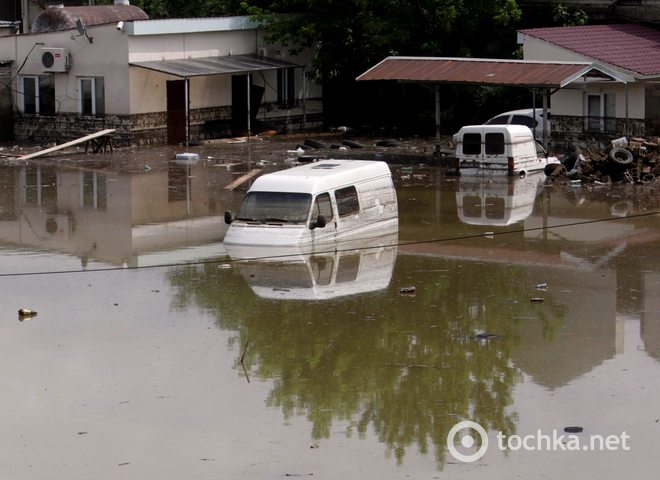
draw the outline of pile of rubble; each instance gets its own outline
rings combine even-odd
[[[606,148],[599,149],[591,148],[581,149],[577,146],[572,147],[568,153],[560,160],[561,164],[551,164],[546,166],[545,174],[554,181],[561,178],[588,183],[596,182],[601,183],[649,183],[660,177],[660,137],[651,139],[637,138],[628,139],[623,137],[612,141]]]

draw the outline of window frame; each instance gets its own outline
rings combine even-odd
[[[55,115],[56,111],[55,104],[55,85],[52,75],[21,75],[22,101],[22,113],[30,115],[51,116]],[[29,98],[32,99],[31,105],[34,111],[27,111],[28,103],[25,101]],[[29,89],[33,91],[28,92],[26,84],[27,79],[33,82]],[[48,105],[45,103],[49,98],[53,101]],[[53,92],[46,92],[50,90]]]
[[[296,98],[296,71],[295,67],[288,67],[288,68],[277,69],[277,104],[284,108],[291,108],[295,107],[297,99]]]
[[[105,116],[105,98],[104,77],[92,76],[81,76],[77,78],[79,95],[78,112],[81,116],[94,117],[101,117]],[[84,92],[84,85],[88,81],[90,85],[89,90],[89,100]],[[90,101],[90,112],[86,112],[86,102]]]
[[[334,191],[334,195],[337,208],[337,216],[340,218],[356,214],[360,212],[360,204],[358,192],[355,185],[344,187]]]

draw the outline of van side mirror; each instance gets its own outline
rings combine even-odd
[[[324,215],[320,214],[319,214],[316,219],[315,221],[311,222],[309,226],[310,230],[314,230],[316,228],[324,228],[326,225],[326,219]]]
[[[225,211],[224,216],[224,220],[227,225],[231,224],[233,220],[233,216],[231,212],[232,211]]]

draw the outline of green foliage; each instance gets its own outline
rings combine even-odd
[[[560,4],[555,7],[553,14],[553,19],[556,24],[563,26],[577,26],[586,24],[588,20],[588,15],[582,9],[570,9],[562,4]]]

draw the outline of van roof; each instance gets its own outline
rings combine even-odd
[[[294,192],[313,194],[357,183],[375,178],[391,175],[388,165],[381,161],[334,159],[328,159],[268,174],[257,178],[249,191]]]
[[[509,124],[511,125],[473,125],[463,126],[459,131],[457,135],[468,133],[504,133],[510,138],[529,137],[533,138],[532,130],[528,127],[523,125]]]

